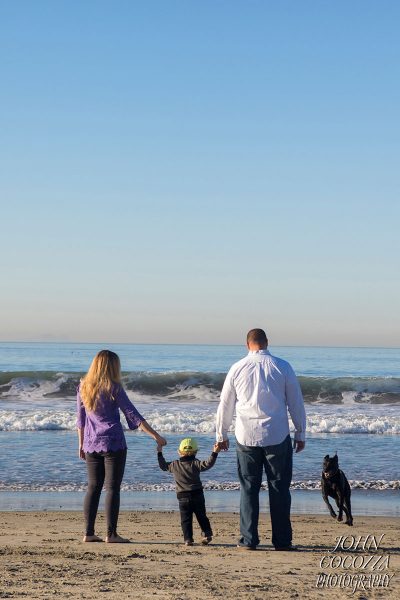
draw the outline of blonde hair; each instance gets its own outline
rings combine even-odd
[[[81,379],[80,390],[80,394],[85,408],[89,411],[95,411],[101,393],[108,393],[113,400],[111,391],[115,383],[120,383],[121,378],[120,361],[118,355],[111,351],[107,350],[101,350],[95,356],[85,377]]]

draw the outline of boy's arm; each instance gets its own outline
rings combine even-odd
[[[215,463],[218,456],[219,451],[220,451],[217,443],[213,446],[213,450],[210,456],[207,460],[201,461],[197,461],[198,465],[200,471],[205,471],[213,467]]]
[[[169,471],[172,472],[170,467],[171,467],[172,462],[167,462],[164,457],[162,451],[158,450],[157,454],[159,466],[161,470],[165,471]]]

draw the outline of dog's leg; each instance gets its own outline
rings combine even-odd
[[[348,524],[349,516],[349,512],[346,505],[346,500],[344,500],[343,507],[343,512],[345,513],[346,517],[345,525],[346,524]]]
[[[353,519],[351,511],[351,507],[350,494],[346,499],[345,503],[344,504],[344,509],[346,516],[346,520],[345,524],[350,525],[348,526],[353,526]]]
[[[323,499],[327,506],[329,510],[330,514],[332,518],[336,518],[336,514],[331,505],[329,502],[327,495],[323,492],[322,491],[322,495]]]
[[[336,500],[338,507],[338,514],[337,519],[338,521],[342,521],[343,519],[343,510],[344,500],[344,496],[341,491],[338,490],[337,493],[337,500]]]
[[[343,472],[340,472],[341,476],[341,480],[343,483],[343,508],[346,515],[346,520],[345,524],[352,526],[353,524],[353,520],[351,512],[351,500],[350,502],[351,490],[350,485],[348,481]]]

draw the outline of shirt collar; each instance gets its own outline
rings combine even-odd
[[[262,350],[253,351],[249,351],[248,355],[258,355],[256,354],[265,355],[270,355],[270,351],[269,353],[268,349],[260,349]]]

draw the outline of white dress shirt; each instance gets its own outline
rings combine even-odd
[[[288,410],[295,428],[295,440],[305,441],[306,419],[304,403],[299,383],[293,370],[289,363],[279,358],[272,356],[268,350],[250,351],[247,356],[233,365],[230,369],[225,380],[217,413],[216,424],[216,441],[226,440],[229,428],[232,422],[235,409],[236,413],[235,435],[238,442],[243,445],[250,446],[266,446],[279,444],[286,438],[289,433]]]

